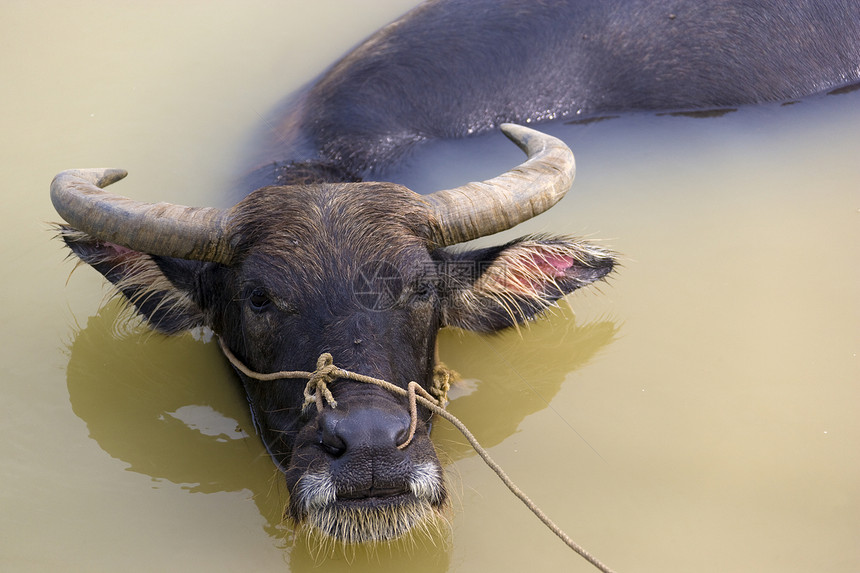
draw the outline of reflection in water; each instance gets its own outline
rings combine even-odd
[[[349,547],[328,553],[321,553],[319,546],[298,535],[289,555],[290,571],[294,572],[315,571],[325,571],[325,573],[338,573],[342,571],[369,570],[378,573],[400,573],[407,571],[418,573],[432,573],[448,571],[450,567],[450,540],[414,534],[405,539],[397,540],[376,546]]]
[[[446,364],[466,378],[461,388],[452,388],[449,410],[468,425],[484,447],[495,446],[516,432],[521,422],[529,415],[546,408],[561,388],[568,374],[581,367],[616,338],[618,327],[609,319],[577,326],[571,309],[561,305],[554,313],[530,324],[520,332],[512,330],[491,336],[484,336],[473,333],[462,333],[458,342],[456,333],[442,330],[439,345],[440,355]],[[440,421],[435,424],[434,434],[444,457],[456,460],[472,454],[471,448],[450,425]],[[466,385],[475,387],[473,392],[460,396]],[[493,380],[494,384],[483,384],[481,380]],[[474,348],[484,349],[479,354]]]
[[[170,338],[142,329],[127,329],[121,334],[114,328],[123,313],[120,303],[105,305],[76,335],[70,347],[67,380],[71,405],[75,414],[86,422],[90,435],[108,454],[129,464],[128,470],[151,476],[156,483],[165,479],[197,494],[250,490],[261,513],[267,520],[270,534],[280,536],[280,477],[255,433],[242,392],[216,348],[194,339],[190,334]]]
[[[827,96],[836,95],[840,95],[854,92],[860,90],[860,83],[857,83],[837,88],[826,93]]]
[[[678,117],[701,118],[718,118],[731,113],[737,112],[738,108],[721,108],[717,109],[683,111],[660,113],[655,114],[659,117],[663,116]]]
[[[594,116],[578,119],[571,120],[564,122],[567,125],[585,125],[592,124],[614,119],[618,119],[621,115],[601,115],[599,116]]]
[[[318,546],[309,543],[280,520],[286,496],[280,476],[256,435],[243,394],[230,369],[214,344],[206,344],[189,334],[168,338],[141,328],[116,328],[123,314],[120,303],[112,302],[101,309],[73,338],[67,372],[67,383],[73,412],[86,422],[91,437],[110,455],[127,463],[129,470],[151,476],[156,484],[164,479],[197,494],[249,490],[265,522],[268,534],[293,546],[289,556],[292,570],[310,569],[325,558],[327,571],[336,571],[362,561],[382,560],[385,570],[398,571],[417,558],[426,572],[448,570],[448,551],[440,551],[450,540],[418,535],[371,550],[360,548],[320,556]],[[575,327],[570,311],[561,308],[547,319],[534,322],[520,333],[512,331],[489,338],[443,331],[440,340],[440,353],[448,365],[467,377],[462,387],[452,389],[450,410],[471,428],[487,448],[498,444],[517,431],[519,424],[529,415],[547,407],[569,373],[580,367],[615,338],[617,327],[609,320]],[[455,429],[440,421],[434,429],[434,438],[443,460],[452,461],[475,454]],[[457,338],[478,339],[486,351],[478,355],[473,344]],[[482,384],[482,379],[505,380],[504,384]]]

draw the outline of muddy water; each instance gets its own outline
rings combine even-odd
[[[439,353],[463,378],[451,406],[520,485],[574,538],[619,571],[847,572],[860,570],[860,474],[858,405],[860,393],[860,92],[731,112],[711,119],[638,114],[594,123],[547,127],[572,145],[580,168],[573,192],[551,212],[493,241],[533,232],[586,234],[623,253],[624,267],[598,290],[575,295],[553,315],[523,331],[489,338],[457,332],[443,332]],[[306,3],[74,3],[6,2],[0,9],[0,103],[3,195],[0,327],[0,569],[13,571],[314,570],[315,552],[278,519],[286,493],[254,433],[229,370],[208,338],[190,334],[168,339],[116,321],[119,308],[95,271],[73,269],[44,223],[56,219],[46,193],[51,176],[67,167],[119,166],[132,173],[116,190],[138,198],[198,204],[222,204],[251,132],[280,98],[298,88],[351,46],[412,4],[331,2]],[[328,559],[325,571],[369,571],[590,571],[518,504],[449,426],[439,422],[433,432],[456,496],[449,538]],[[428,148],[391,177],[424,191],[494,174],[519,160],[518,152],[499,136]]]

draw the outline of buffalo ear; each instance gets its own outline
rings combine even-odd
[[[206,325],[205,315],[199,301],[207,299],[206,295],[198,290],[204,282],[199,280],[199,275],[210,263],[154,256],[111,243],[102,241],[93,236],[64,225],[58,225],[59,236],[76,256],[106,277],[148,323],[157,330],[166,334],[175,334],[194,327]]]
[[[541,238],[525,237],[502,246],[456,254],[445,262],[444,280],[448,287],[445,291],[444,320],[447,325],[482,332],[491,332],[522,323],[533,318],[566,294],[603,278],[612,271],[615,261],[612,252],[570,237]],[[462,272],[467,266],[472,272]],[[458,267],[460,272],[449,272]]]

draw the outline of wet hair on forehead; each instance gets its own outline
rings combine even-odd
[[[411,268],[421,268],[425,259],[429,258],[428,241],[430,217],[420,197],[404,187],[388,183],[362,183],[262,188],[237,206],[236,227],[239,239],[236,262],[244,281],[258,282],[275,292],[290,293],[301,298],[323,296],[328,299],[336,292],[348,289],[364,265],[385,261],[406,276]]]
[[[247,254],[251,250],[267,255],[282,256],[289,253],[295,256],[313,256],[314,251],[346,254],[364,251],[378,252],[395,251],[412,246],[426,246],[429,233],[429,215],[420,197],[404,187],[389,183],[352,183],[348,184],[326,184],[310,186],[268,187],[257,190],[238,205],[235,228],[239,232],[238,250]]]

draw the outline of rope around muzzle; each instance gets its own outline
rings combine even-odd
[[[521,500],[538,518],[570,548],[598,569],[604,573],[615,573],[611,569],[596,558],[575,542],[540,509],[509,477],[482,446],[462,422],[443,408],[447,400],[444,394],[437,399],[425,390],[416,381],[410,381],[405,389],[383,380],[342,369],[335,366],[331,354],[323,352],[318,359],[317,368],[313,372],[301,371],[283,371],[272,373],[258,373],[251,370],[240,361],[229,349],[220,337],[218,337],[219,346],[227,359],[238,371],[252,379],[267,381],[295,378],[308,380],[304,390],[305,401],[303,409],[315,404],[320,413],[324,408],[325,403],[336,409],[337,403],[327,385],[338,379],[346,379],[376,385],[397,395],[407,397],[409,402],[410,418],[410,429],[407,437],[397,449],[404,449],[412,442],[417,425],[417,404],[421,404],[438,416],[447,420],[461,432],[476,452],[497,475],[513,494]]]

